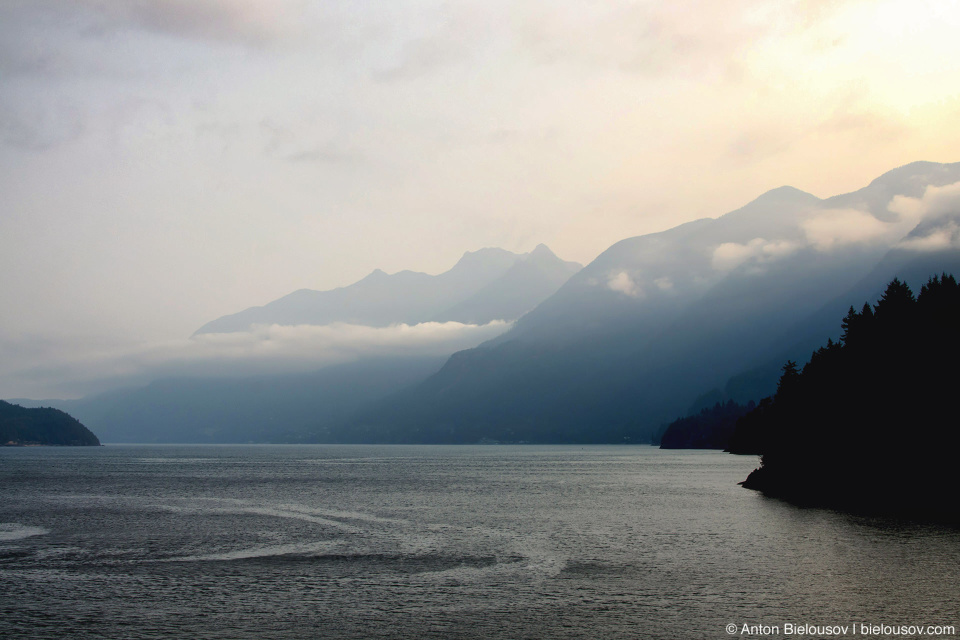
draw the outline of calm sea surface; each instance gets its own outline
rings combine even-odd
[[[728,623],[778,625],[783,638],[785,624],[947,624],[960,626],[960,532],[953,529],[871,519],[785,505],[736,486],[756,464],[756,459],[713,452],[667,452],[648,447],[498,446],[114,446],[98,448],[0,448],[0,638],[724,638]]]

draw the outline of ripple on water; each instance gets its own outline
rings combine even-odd
[[[50,530],[40,527],[25,525],[18,523],[0,523],[0,542],[8,542],[36,536],[48,534]]]

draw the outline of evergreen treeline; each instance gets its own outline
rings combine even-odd
[[[793,361],[785,364],[776,393],[739,421],[730,447],[733,452],[760,452],[762,465],[742,484],[795,501],[877,511],[932,513],[954,517],[960,515],[955,496],[957,481],[955,467],[960,439],[956,405],[960,348],[960,288],[952,275],[931,278],[916,297],[907,285],[894,278],[875,307],[866,303],[859,312],[852,307],[842,321],[842,341],[829,343],[815,352],[801,371]]]
[[[741,405],[730,399],[726,403],[717,402],[714,406],[702,409],[699,413],[678,419],[668,425],[661,438],[660,449],[726,449],[734,431],[737,420],[756,407],[752,401],[745,405]]]
[[[65,412],[51,408],[37,408],[29,409],[0,400],[0,445],[79,445],[100,446],[98,438],[77,420]]]

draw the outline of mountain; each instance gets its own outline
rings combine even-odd
[[[837,319],[842,317],[851,305],[858,309],[864,304],[879,299],[890,279],[896,277],[918,291],[932,274],[943,272],[960,273],[960,249],[947,247],[941,250],[918,252],[900,248],[891,249],[871,271],[844,293],[829,301],[815,313],[790,327],[776,342],[783,346],[761,364],[732,376],[725,384],[722,393],[718,388],[705,395],[715,401],[730,399],[742,402],[765,397],[773,394],[784,363],[790,360],[802,363],[827,339],[839,340],[841,327]],[[908,238],[915,236],[912,231]]]
[[[334,440],[356,412],[438,371],[446,357],[411,355],[402,357],[367,356],[355,362],[333,366],[309,373],[212,378],[174,378],[158,380],[142,388],[120,389],[78,400],[17,400],[30,406],[47,405],[70,411],[95,428],[108,442],[310,442]],[[245,331],[255,324],[327,324],[337,322],[380,327],[433,321],[484,324],[496,320],[514,320],[554,292],[582,266],[559,259],[543,244],[527,254],[515,254],[498,248],[467,252],[451,270],[437,276],[405,271],[390,275],[378,270],[353,285],[325,292],[300,290],[262,307],[257,307],[210,322],[196,333]]]
[[[442,358],[408,358],[374,359],[334,366],[306,374],[267,375],[242,378],[177,378],[158,380],[142,388],[120,389],[77,400],[17,400],[24,405],[53,405],[70,412],[95,428],[105,442],[178,443],[246,443],[313,442],[326,440],[324,433],[346,423],[358,409],[425,378],[441,366]]]
[[[561,260],[542,244],[529,254],[517,254],[501,249],[489,248],[466,253],[453,268],[436,276],[404,270],[390,276],[379,269],[352,285],[328,291],[300,290],[260,307],[255,307],[210,321],[195,333],[219,333],[245,331],[258,324],[302,325],[325,325],[337,322],[379,327],[397,324],[414,324],[433,321],[453,321],[481,325],[496,320],[513,321],[555,292],[582,265]]]
[[[946,264],[955,252],[952,236],[941,242],[957,224],[957,207],[923,218],[928,195],[940,197],[953,192],[936,189],[960,182],[960,164],[914,163],[884,174],[859,191],[822,199],[787,186],[767,192],[744,207],[715,219],[698,220],[663,232],[623,240],[608,249],[501,336],[474,349],[454,354],[435,376],[368,411],[338,435],[341,440],[364,442],[473,442],[483,439],[516,442],[614,442],[648,440],[660,424],[683,412],[705,389],[720,388],[734,375],[762,365],[796,341],[791,329],[848,295],[863,283],[889,279],[912,263]]]
[[[26,408],[0,400],[0,444],[9,446],[44,445],[97,446],[101,443],[94,434],[76,419],[62,411],[52,408]]]

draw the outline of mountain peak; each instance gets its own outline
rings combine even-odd
[[[551,251],[547,245],[540,243],[527,255],[532,258],[545,257],[552,257],[557,258],[556,254]]]
[[[454,267],[450,271],[461,271],[465,269],[498,269],[507,270],[520,256],[504,249],[488,247],[473,251],[466,251]]]
[[[939,176],[946,175],[952,179],[953,174],[950,170],[960,163],[950,164],[944,164],[927,161],[915,161],[886,172],[872,181],[868,187],[887,186],[895,188],[903,188],[902,182],[910,180],[920,180],[926,186],[926,181],[937,185]]]
[[[781,202],[785,201],[790,202],[815,202],[821,200],[813,195],[788,185],[784,185],[770,190],[757,197],[753,202],[770,202],[772,201]]]
[[[359,282],[377,280],[384,278],[388,275],[382,269],[376,268],[369,274]]]
[[[581,269],[582,265],[578,263],[565,261],[559,257],[551,250],[546,245],[541,243],[536,246],[532,251],[525,255],[524,263],[535,266],[541,269],[560,269],[570,275]]]
[[[493,247],[486,247],[472,251],[465,251],[460,260],[471,259],[471,260],[495,257],[516,256],[516,254],[501,248]]]

